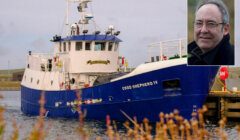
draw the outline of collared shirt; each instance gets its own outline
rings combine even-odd
[[[228,34],[229,35],[225,35],[218,45],[213,49],[208,52],[204,53],[201,50],[195,41],[188,44],[188,65],[234,65],[234,49],[232,45],[231,46],[229,42],[230,38],[230,35]]]

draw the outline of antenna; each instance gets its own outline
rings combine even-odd
[[[112,36],[114,30],[114,26],[113,25],[109,25],[108,29],[108,33],[109,31]]]
[[[66,21],[65,25],[67,26],[67,35],[69,35],[70,31],[69,31],[71,27],[70,28],[69,19],[69,12],[70,2],[75,3],[79,3],[77,8],[78,10],[79,13],[80,11],[80,19],[78,23],[79,24],[83,25],[82,26],[82,30],[85,30],[85,25],[88,24],[89,20],[93,18],[94,17],[90,14],[86,13],[86,10],[84,9],[88,8],[87,4],[89,4],[87,3],[92,1],[90,0],[67,0],[67,6],[66,17]]]
[[[69,34],[69,0],[67,0],[67,6],[66,17],[66,21],[65,25],[67,26],[67,37]]]
[[[84,9],[88,8],[87,4],[89,4],[87,3],[92,1],[90,0],[80,0],[80,2],[78,8],[79,13],[80,11],[81,19],[79,20],[79,24],[82,24],[82,30],[85,30],[86,23],[87,24],[89,23],[89,19],[90,20],[94,17],[90,14],[85,12],[87,11]]]

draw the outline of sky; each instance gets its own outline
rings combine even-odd
[[[140,64],[148,61],[147,54],[147,46],[152,43],[161,41],[188,37],[187,36],[187,0],[108,0],[92,0],[91,7],[96,23],[102,32],[110,25],[114,25],[116,29],[121,31],[119,38],[123,41],[120,45],[120,55],[125,56],[127,59],[131,67],[135,67]],[[26,56],[28,51],[45,53],[49,53],[53,52],[53,43],[50,41],[55,34],[62,35],[64,28],[66,8],[66,0],[10,0],[0,0],[0,69],[7,69],[24,68],[26,64]],[[76,9],[71,9],[70,13],[77,12]],[[236,4],[240,5],[240,0],[236,0]],[[237,34],[235,40],[240,40]],[[240,23],[237,19],[236,22]]]

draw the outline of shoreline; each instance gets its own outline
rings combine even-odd
[[[20,87],[0,87],[0,91],[20,91]]]
[[[0,91],[19,91],[21,89],[20,84],[22,83],[19,81],[1,81],[0,84]]]

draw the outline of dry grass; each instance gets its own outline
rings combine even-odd
[[[124,136],[119,137],[119,133],[117,131],[115,123],[110,121],[110,117],[108,115],[106,123],[107,127],[106,133],[109,139],[123,139],[146,140],[164,140],[168,139],[175,140],[201,140],[217,138],[217,139],[226,140],[228,139],[227,133],[224,128],[227,121],[225,117],[219,121],[219,127],[217,127],[215,131],[216,133],[214,135],[208,131],[205,127],[205,125],[203,115],[207,110],[208,109],[204,106],[203,108],[198,110],[198,112],[194,112],[192,115],[192,119],[191,120],[187,120],[180,116],[178,111],[176,110],[175,109],[173,113],[168,114],[164,114],[163,112],[159,114],[160,121],[156,123],[155,128],[152,127],[149,122],[148,119],[145,118],[142,123],[137,123],[137,122],[136,118],[128,120],[133,124],[133,127],[130,127],[130,123],[128,121],[124,123],[124,125],[127,130],[127,131],[124,135]],[[238,133],[239,136],[240,134],[240,126],[237,126],[236,129]],[[155,130],[155,134],[151,133],[154,128]]]
[[[147,118],[146,118],[139,124],[136,118],[131,118],[125,114],[128,119],[123,125],[127,128],[125,133],[120,135],[117,128],[116,122],[111,120],[110,116],[106,116],[106,135],[109,140],[118,140],[123,139],[130,140],[164,140],[168,139],[175,140],[199,140],[212,139],[214,135],[206,130],[203,115],[207,110],[205,106],[197,112],[192,113],[192,120],[187,120],[180,116],[178,110],[175,110],[171,113],[165,115],[162,111],[159,115],[159,120],[154,127],[150,124]],[[44,116],[46,111],[44,107],[45,102],[45,96],[43,92],[39,101],[40,107],[39,116],[33,128],[26,140],[45,140],[48,134],[49,127],[46,127]],[[79,139],[84,140],[88,140],[90,136],[84,128],[84,124],[85,112],[82,112],[80,103],[77,106],[77,110],[79,114],[79,125],[77,129],[77,133],[79,134]],[[224,128],[227,121],[225,117],[219,121],[219,127],[217,127],[215,131],[217,136],[217,139],[226,140],[228,139],[228,135]],[[4,115],[5,108],[0,105],[0,140],[3,140],[6,126]],[[15,120],[13,118],[13,130],[12,134],[9,139],[12,140],[19,140],[19,128]],[[77,101],[81,101],[81,94],[77,92]],[[240,124],[236,128],[240,139]],[[101,137],[97,137],[96,140],[101,140]],[[0,96],[0,100],[4,97]],[[153,128],[155,133],[153,135]]]
[[[44,126],[45,124],[45,123],[44,119],[46,110],[45,111],[44,105],[46,101],[45,100],[45,93],[43,92],[42,91],[41,96],[39,102],[40,106],[39,115],[37,121],[35,125],[30,133],[30,134],[27,139],[30,140],[44,140],[46,138],[47,132],[47,131]]]
[[[0,140],[2,140],[4,135],[6,124],[4,117],[4,113],[5,111],[4,107],[0,106]],[[1,96],[0,94],[0,101],[3,97],[2,94]]]
[[[12,123],[13,131],[11,136],[10,137],[11,140],[18,140],[19,138],[19,128],[15,120],[13,120]]]
[[[20,88],[20,83],[22,82],[18,81],[1,81],[0,84],[0,89],[1,87],[4,88],[8,87],[13,88]]]
[[[0,74],[0,79],[12,78],[12,75],[10,74]]]
[[[20,90],[20,83],[22,82],[16,81],[1,81],[0,84],[0,89],[1,91],[5,90],[7,91],[10,90],[8,91],[15,90]]]

